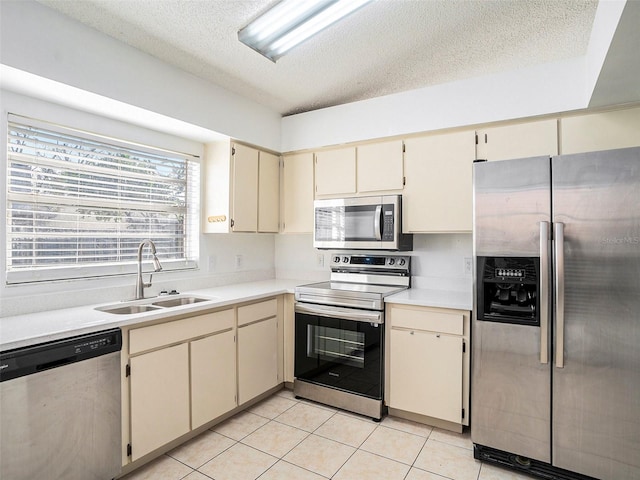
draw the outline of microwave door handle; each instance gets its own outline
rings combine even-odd
[[[375,239],[379,241],[383,240],[382,239],[382,224],[381,220],[382,212],[382,205],[377,205],[376,208],[374,218],[374,225]]]

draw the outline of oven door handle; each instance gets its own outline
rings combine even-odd
[[[295,313],[299,313],[319,316],[332,318],[336,318],[376,324],[384,324],[383,313],[381,312],[367,311],[336,307],[317,305],[312,305],[296,303],[295,306]]]

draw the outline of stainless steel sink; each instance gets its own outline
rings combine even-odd
[[[135,303],[120,303],[99,307],[95,309],[107,313],[124,315],[131,314],[135,314],[175,307],[194,304],[211,300],[214,298],[206,298],[191,296],[180,296],[176,297],[147,299],[143,302],[139,301],[135,301]]]
[[[98,310],[113,314],[134,314],[161,309],[156,306],[145,304],[135,304],[133,305],[124,305],[104,307],[98,308]]]
[[[209,300],[211,300],[207,298],[191,297],[181,297],[177,298],[174,298],[158,301],[153,302],[152,305],[168,308],[172,307],[192,304]]]

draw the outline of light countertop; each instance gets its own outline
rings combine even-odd
[[[472,291],[454,291],[411,288],[385,298],[385,303],[391,303],[420,306],[444,308],[464,310],[472,310]]]
[[[117,300],[107,304],[89,305],[0,318],[0,352],[74,336],[163,319],[187,313],[192,314],[235,304],[287,293],[293,293],[296,286],[311,282],[288,279],[273,279],[184,292],[180,294],[210,298],[204,302],[128,315],[120,315],[104,312],[96,309],[104,306],[118,304]],[[471,310],[472,303],[471,292],[431,290],[412,288],[385,298],[385,303],[393,303],[432,307]]]
[[[0,318],[0,351],[4,351],[59,339],[113,328],[133,325],[187,313],[195,313],[247,301],[251,301],[275,295],[294,292],[295,286],[305,282],[290,280],[274,279],[265,281],[245,283],[185,292],[180,293],[212,299],[209,301],[129,315],[119,315],[96,310],[96,307],[117,304],[117,300],[107,304],[89,305]]]

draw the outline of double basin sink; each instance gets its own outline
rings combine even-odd
[[[177,296],[173,298],[159,297],[145,301],[122,302],[115,304],[99,307],[95,309],[107,313],[124,315],[141,313],[163,309],[176,307],[198,303],[213,300],[213,298],[207,298],[191,296]]]

